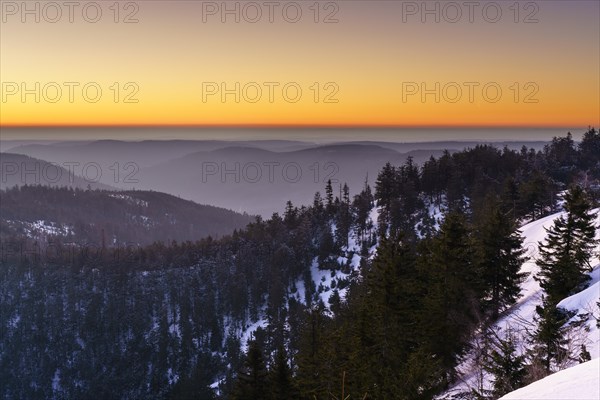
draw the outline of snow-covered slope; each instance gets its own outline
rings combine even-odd
[[[361,240],[355,231],[351,230],[348,236],[348,245],[342,247],[341,252],[335,260],[336,269],[320,269],[318,257],[314,258],[310,267],[312,283],[316,290],[316,294],[328,310],[330,305],[330,298],[336,289],[341,299],[345,299],[347,291],[347,281],[356,277],[359,273],[361,262],[365,256],[361,256],[362,245]],[[258,327],[264,328],[268,325],[265,317],[266,309],[264,306],[257,320],[249,320],[239,329],[233,329],[241,340],[242,350],[246,350],[248,340]],[[288,300],[293,297],[302,304],[306,304],[306,283],[303,277],[299,277],[292,288],[288,288]],[[380,211],[378,207],[373,207],[369,214],[368,223],[371,227],[369,233],[377,232],[377,222]],[[366,258],[371,259],[376,255],[377,245],[373,245],[368,250]],[[335,224],[331,224],[331,232],[334,236],[336,229]],[[225,335],[230,331],[231,327],[226,324]]]
[[[502,400],[596,400],[600,399],[600,359],[597,358],[593,360],[558,372],[522,388],[512,392],[500,399]]]
[[[534,319],[536,306],[541,304],[543,292],[538,283],[534,278],[539,271],[535,261],[538,254],[538,244],[546,238],[546,231],[562,213],[558,213],[524,225],[521,229],[528,258],[521,271],[530,274],[522,285],[521,298],[509,309],[503,315],[493,327],[500,337],[505,337],[509,330],[518,341],[517,351],[522,355],[527,349],[529,336],[537,326]],[[591,261],[595,269],[590,273],[591,279],[589,285],[586,289],[561,301],[558,306],[577,312],[572,321],[583,321],[578,327],[571,329],[569,336],[571,342],[570,349],[572,353],[572,359],[559,366],[559,370],[575,365],[582,344],[584,344],[591,355],[592,359],[598,359],[600,355],[600,333],[596,325],[596,318],[600,318],[600,310],[596,303],[600,297],[600,260],[595,256]],[[480,343],[475,340],[473,344],[474,349],[457,368],[460,376],[459,382],[439,398],[448,399],[459,398],[460,394],[473,390],[490,389],[492,385],[491,376],[483,370],[476,356]],[[596,226],[600,227],[600,208],[593,211],[597,216]],[[596,232],[600,238],[600,228]],[[551,400],[556,397],[544,397]]]

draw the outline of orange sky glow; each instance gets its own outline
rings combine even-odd
[[[470,9],[461,2],[439,2],[367,1],[273,2],[272,8],[259,1],[204,2],[180,1],[99,2],[99,9],[84,1],[71,11],[59,2],[57,7],[46,7],[43,2],[27,2],[29,9],[22,9],[24,2],[2,2],[0,34],[1,126],[249,126],[359,126],[404,127],[445,126],[551,127],[600,125],[600,3],[596,1],[482,2]]]

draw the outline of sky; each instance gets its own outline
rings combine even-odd
[[[72,2],[2,1],[0,33],[1,126],[190,126],[285,127],[289,126],[516,127],[581,127],[600,126],[600,1],[455,1],[281,1],[143,1],[131,2]]]

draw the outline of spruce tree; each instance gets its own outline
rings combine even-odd
[[[290,368],[288,364],[287,354],[284,346],[280,346],[275,355],[275,359],[272,367],[269,373],[269,379],[271,390],[272,400],[292,400],[295,395],[292,379],[292,376]]]
[[[321,192],[316,192],[313,199],[313,204],[312,209],[315,216],[315,217],[320,218],[324,210],[324,206],[322,197],[320,193]]]
[[[474,264],[470,233],[465,215],[459,212],[452,212],[447,214],[438,235],[431,242],[429,250],[422,255],[419,268],[426,290],[423,301],[424,308],[420,315],[418,329],[425,346],[424,351],[433,354],[439,359],[440,365],[447,372],[446,383],[453,379],[453,371],[459,357],[466,350],[467,338],[477,322],[481,287],[480,281]]]
[[[195,399],[210,400],[215,399],[215,393],[209,386],[212,382],[213,377],[211,369],[196,367],[190,377],[182,376],[173,387],[168,395],[168,399],[176,400],[181,399]],[[198,359],[206,365],[209,364],[210,354],[200,354]]]
[[[340,248],[348,245],[348,236],[350,232],[352,223],[352,215],[350,209],[349,189],[346,183],[343,186],[343,194],[341,202],[339,204],[336,217],[335,219],[336,223],[336,238],[337,246]]]
[[[327,362],[327,354],[329,343],[329,339],[326,334],[326,328],[328,320],[323,303],[320,301],[309,310],[306,313],[301,330],[300,344],[298,353],[296,358],[298,369],[296,377],[296,382],[302,398],[311,399],[315,397],[319,399],[328,394],[328,390],[329,378],[332,372]]]
[[[416,261],[415,252],[403,233],[394,233],[388,239],[383,237],[366,282],[368,291],[363,304],[366,312],[362,315],[367,318],[369,329],[362,333],[361,343],[369,343],[362,357],[367,364],[372,366],[369,379],[373,389],[368,393],[375,398],[393,398],[405,394],[406,382],[402,377],[405,372],[407,359],[414,348],[419,335],[416,324],[416,314],[419,307],[419,289],[416,277]]]
[[[421,183],[422,189],[424,194],[428,196],[430,203],[440,202],[440,192],[441,190],[440,186],[439,166],[437,161],[432,155],[429,160],[424,163],[421,170]]]
[[[491,392],[493,398],[498,398],[523,386],[526,374],[525,361],[525,355],[517,355],[516,340],[510,329],[505,338],[496,337],[493,346],[495,347],[484,366],[485,370],[493,375],[493,388]]]
[[[565,360],[568,355],[567,345],[569,341],[566,334],[568,329],[566,324],[573,314],[557,306],[544,298],[543,304],[536,307],[536,312],[538,316],[536,318],[538,325],[532,337],[532,341],[534,346],[532,351],[534,364],[538,364],[542,365],[546,373],[552,372],[552,365],[553,361],[559,363]]]
[[[269,400],[268,372],[266,366],[262,350],[257,341],[251,340],[248,346],[248,350],[243,368],[238,373],[236,387],[232,399],[235,400]]]
[[[520,291],[520,284],[526,279],[526,274],[519,272],[524,261],[522,245],[523,240],[517,230],[516,224],[512,216],[503,213],[496,199],[488,199],[487,204],[480,219],[475,228],[475,246],[476,258],[483,285],[483,307],[493,320],[497,319],[500,312],[518,299]]]
[[[291,230],[291,229],[296,228],[298,222],[297,220],[298,214],[298,210],[297,208],[293,206],[292,202],[288,200],[286,204],[286,206],[284,216],[284,223],[286,224],[287,228]]]
[[[389,208],[393,199],[397,198],[398,194],[396,175],[396,168],[387,162],[378,175],[375,186],[375,199],[377,202],[378,206],[382,207],[384,211],[389,211]]]
[[[397,184],[397,172],[395,167],[388,162],[379,173],[375,185],[375,192],[374,199],[376,200],[376,204],[380,207],[380,213],[378,218],[379,234],[383,235],[387,234],[388,227],[391,221],[391,211],[395,202],[398,202],[398,198],[399,194]]]
[[[318,259],[320,264],[325,266],[330,264],[327,262],[334,253],[340,249],[337,247],[330,229],[328,225],[323,232],[320,241],[318,251]]]
[[[503,186],[501,194],[502,206],[504,212],[511,215],[513,220],[516,220],[518,216],[522,215],[520,207],[519,186],[516,181],[514,177],[510,176],[504,180]]]
[[[546,174],[538,170],[534,170],[529,173],[527,179],[520,185],[518,195],[523,213],[530,216],[532,220],[539,218],[547,213],[547,208],[552,208],[553,204],[552,199],[553,195],[554,185]]]
[[[587,169],[591,176],[596,178],[600,178],[600,132],[594,128],[590,128],[584,135],[579,145],[580,161],[581,167]]]
[[[589,278],[585,271],[591,271],[590,259],[597,247],[598,242],[595,238],[595,216],[591,211],[592,207],[583,189],[578,186],[572,186],[565,196],[565,207],[566,214],[556,219],[553,226],[547,230],[547,237],[545,242],[539,244],[539,257],[537,261],[540,271],[537,278],[548,297],[549,302],[557,303],[586,282]]]
[[[333,192],[332,183],[330,179],[327,182],[325,191],[326,193],[326,208],[329,215],[333,214],[334,210],[333,209]]]
[[[352,206],[352,208],[356,223],[356,232],[361,241],[365,242],[367,230],[371,229],[369,215],[373,205],[373,196],[371,192],[371,189],[368,183],[368,179],[365,179],[363,190],[359,194],[355,195]]]

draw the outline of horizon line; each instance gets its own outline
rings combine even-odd
[[[577,126],[559,125],[482,125],[445,125],[441,124],[431,125],[376,124],[0,124],[0,129],[115,129],[161,129],[165,128],[180,129],[587,129],[595,126],[593,125],[581,125]]]

